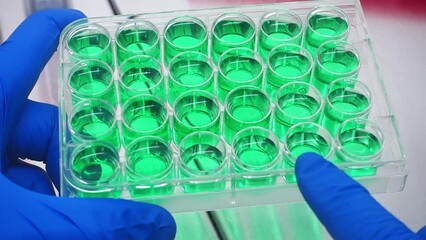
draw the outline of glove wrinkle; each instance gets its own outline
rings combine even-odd
[[[89,239],[87,235],[85,233],[81,228],[78,223],[79,222],[76,222],[71,218],[59,210],[54,207],[50,205],[45,203],[46,202],[41,202],[42,205],[53,214],[55,214],[59,217],[58,218],[62,219],[74,227],[73,229],[80,233],[77,235],[80,236],[85,236],[86,239]]]
[[[31,233],[37,232],[38,234],[38,236],[34,236],[32,233],[30,236],[25,236],[25,238],[32,239],[46,239],[46,238],[43,234],[41,230],[37,227],[37,224],[33,223],[33,221],[27,217],[25,212],[21,212],[21,210],[17,209],[17,211],[16,211],[29,226],[31,226],[34,231],[31,231]],[[20,233],[25,235],[28,234],[28,229],[24,229],[26,230],[20,232]]]

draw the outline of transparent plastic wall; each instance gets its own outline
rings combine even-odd
[[[276,145],[280,158],[276,167],[253,172],[241,171],[235,163],[236,153],[232,149],[233,143],[224,137],[226,106],[225,100],[221,100],[218,91],[218,80],[220,73],[214,54],[212,40],[215,36],[212,30],[215,21],[225,14],[242,14],[250,19],[254,25],[254,52],[259,52],[260,31],[260,20],[267,13],[274,10],[285,9],[300,17],[302,24],[302,47],[304,44],[308,13],[317,7],[326,5],[340,9],[348,17],[349,31],[345,41],[356,49],[360,65],[356,80],[369,87],[371,108],[366,118],[378,127],[383,138],[381,154],[378,160],[374,162],[374,172],[353,176],[372,193],[382,193],[402,191],[407,174],[407,162],[398,131],[397,123],[390,107],[384,84],[377,64],[361,6],[358,1],[305,1],[263,5],[132,15],[116,16],[78,20],[66,27],[61,36],[59,48],[61,73],[59,81],[60,116],[61,176],[61,195],[69,197],[106,197],[123,198],[154,203],[163,206],[172,212],[181,212],[218,209],[299,201],[303,201],[294,179],[294,168],[285,167],[286,158],[289,153],[285,150],[285,135],[273,133],[273,112],[268,127],[269,133],[281,140]],[[174,109],[174,102],[168,99],[175,88],[168,64],[173,61],[172,57],[168,58],[165,49],[167,38],[164,34],[168,23],[181,16],[196,18],[205,25],[206,35],[206,50],[195,49],[199,52],[207,51],[206,55],[212,67],[213,95],[218,96],[218,109],[220,116],[220,129],[218,133],[224,145],[223,153],[226,157],[220,174],[205,173],[198,175],[185,174],[180,159],[181,152],[174,136],[175,123],[174,119],[179,109]],[[153,55],[151,62],[158,64],[158,71],[162,72],[165,94],[158,93],[153,96],[136,97],[139,102],[142,97],[147,102],[159,104],[151,114],[158,114],[160,108],[164,108],[169,135],[141,143],[162,150],[156,154],[167,157],[169,165],[167,175],[135,180],[131,167],[131,159],[136,153],[137,144],[132,144],[130,139],[131,133],[126,130],[127,119],[126,110],[131,104],[124,103],[130,96],[124,97],[124,92],[121,87],[123,75],[120,69],[127,56],[120,53],[117,35],[119,28],[125,26],[129,20],[146,20],[158,30],[158,56]],[[77,56],[69,50],[75,46],[70,40],[75,33],[88,26],[99,26],[107,32],[108,39],[98,39],[98,43],[104,41],[112,54],[95,60]],[[95,66],[98,75],[112,79],[110,93],[105,93],[95,99],[96,95],[77,96],[71,78],[77,70]],[[105,137],[100,140],[86,138],[85,132],[91,129],[75,130],[84,119],[94,117],[103,120],[110,118],[109,123],[116,126],[112,138]],[[338,163],[339,167],[346,171],[356,168],[371,168],[371,162],[359,162],[349,161]],[[267,61],[260,61],[263,69],[260,90],[264,92],[267,81]],[[108,164],[91,165],[91,169],[80,169],[79,164],[89,164],[94,161],[104,161]],[[258,184],[250,184],[250,181],[264,180],[266,175],[270,179]],[[274,100],[270,98],[272,113],[276,107]],[[337,151],[335,136],[331,147]],[[315,62],[317,55],[313,53],[311,61]],[[104,139],[109,139],[107,144],[103,144]],[[204,135],[200,141],[206,140]],[[112,179],[107,177],[113,173]]]

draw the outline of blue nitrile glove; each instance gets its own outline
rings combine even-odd
[[[401,221],[396,218],[379,204],[369,193],[366,189],[330,162],[315,153],[304,153],[297,159],[295,169],[298,184],[301,192],[308,204],[325,227],[334,239],[407,239],[426,239],[426,228],[424,227],[416,234],[406,227]]]
[[[172,216],[164,209],[154,205],[114,199],[76,199],[55,197],[50,179],[59,187],[59,168],[58,109],[53,106],[28,100],[27,98],[43,68],[57,48],[60,33],[67,24],[85,15],[75,10],[57,10],[42,11],[34,14],[24,21],[5,43],[0,46],[0,163],[1,170],[0,177],[0,239],[171,239],[175,237],[176,226]],[[17,158],[38,160],[46,163],[48,176],[42,169],[22,162]]]

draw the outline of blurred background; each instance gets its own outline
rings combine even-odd
[[[398,120],[401,137],[407,153],[409,173],[404,190],[400,192],[373,195],[376,199],[415,232],[426,224],[426,189],[424,185],[426,168],[426,149],[422,144],[426,136],[426,102],[423,98],[426,87],[426,62],[424,58],[426,51],[426,3],[421,0],[361,0],[366,19],[368,29],[394,114]],[[305,203],[289,203],[273,206],[263,206],[215,211],[214,215],[202,212],[195,213],[175,214],[178,224],[178,232],[177,239],[322,239],[330,237]],[[89,17],[108,16],[121,14],[154,12],[235,5],[283,2],[276,0],[172,0],[140,0],[136,1],[130,0],[18,0],[12,1],[0,0],[0,42],[4,41],[12,32],[30,13],[39,9],[63,7],[79,9]],[[58,58],[56,53],[44,70],[30,97],[38,101],[57,104]]]

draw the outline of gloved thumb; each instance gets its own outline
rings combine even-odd
[[[379,204],[369,193],[366,189],[330,162],[315,153],[304,153],[297,159],[295,167],[297,182],[301,192],[308,204],[333,238],[338,239],[419,239],[419,237]]]

